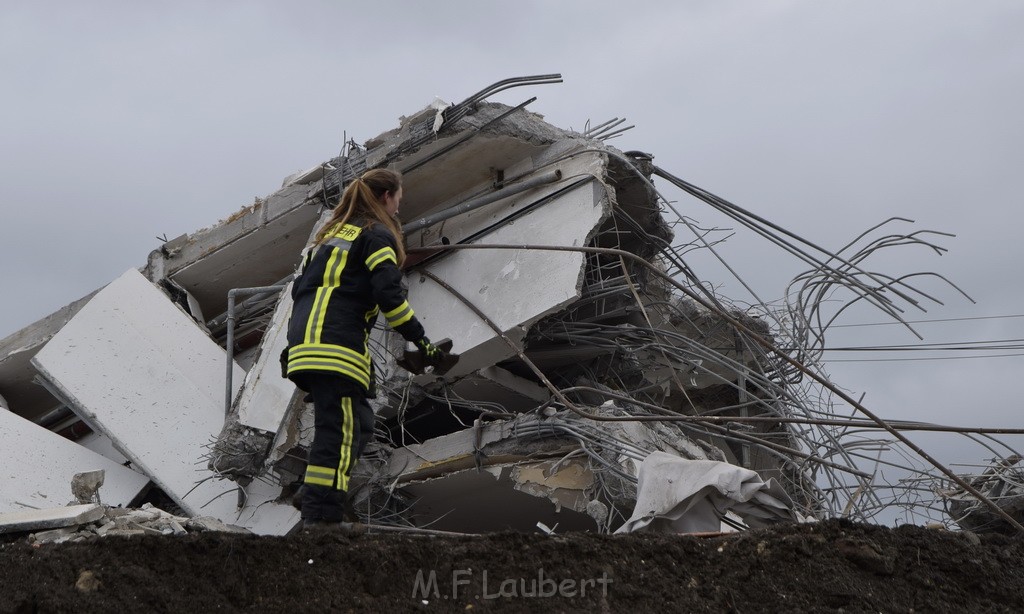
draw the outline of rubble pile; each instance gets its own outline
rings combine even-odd
[[[1024,522],[1024,468],[1020,464],[1022,457],[1015,453],[1006,458],[999,460],[971,479],[971,484],[987,498],[1018,522]],[[1014,533],[1014,528],[964,489],[951,485],[941,492],[950,516],[966,531]]]
[[[85,506],[76,516],[76,522],[68,526],[32,532],[24,530],[11,532],[26,533],[25,540],[30,544],[49,544],[74,543],[91,541],[99,537],[129,537],[147,535],[178,536],[207,531],[250,533],[246,529],[230,526],[213,517],[189,517],[175,516],[146,502],[140,508],[132,509],[97,505]],[[14,525],[8,519],[0,516],[0,523],[9,528]]]
[[[462,360],[446,374],[413,376],[396,366],[405,342],[382,328],[372,339],[379,372],[377,445],[356,470],[352,500],[364,522],[418,525],[459,531],[530,530],[541,524],[567,530],[615,531],[634,510],[641,461],[654,451],[668,451],[687,460],[712,460],[757,470],[767,480],[786,480],[801,502],[800,513],[813,517],[816,503],[802,493],[807,481],[786,455],[749,446],[713,427],[683,428],[670,421],[615,422],[639,415],[738,415],[744,402],[778,413],[780,385],[764,374],[771,361],[718,316],[673,291],[670,272],[679,261],[652,185],[649,154],[623,153],[594,138],[553,127],[534,114],[482,101],[447,135],[426,146],[414,136],[438,122],[435,112],[406,119],[400,130],[369,142],[368,148],[331,161],[318,186],[327,195],[385,148],[388,160],[405,174],[407,243],[415,263],[407,270],[410,302],[434,336],[452,339]],[[299,480],[309,439],[310,410],[294,392],[269,421],[256,417],[253,403],[236,405],[211,454],[210,468],[243,483],[271,473],[283,485]],[[249,380],[265,377],[281,347],[288,300],[263,314],[266,332]],[[460,174],[488,177],[484,185],[444,185],[446,157],[458,158]],[[759,436],[793,449],[786,427],[766,424]],[[766,324],[737,313],[752,330],[767,332]],[[777,520],[796,517],[788,508]]]
[[[0,513],[53,509],[72,475],[91,469],[105,474],[103,517],[77,523],[58,538],[137,531],[178,534],[203,517],[263,535],[289,535],[300,521],[290,500],[303,474],[312,431],[311,406],[281,374],[278,359],[286,344],[290,283],[304,252],[345,185],[369,168],[388,167],[403,173],[407,298],[434,339],[450,339],[461,360],[448,372],[413,375],[398,366],[406,342],[381,325],[369,340],[376,369],[376,438],[356,468],[350,493],[355,517],[374,526],[459,532],[714,532],[841,516],[866,518],[885,505],[874,490],[877,473],[847,441],[863,449],[863,437],[847,427],[878,427],[866,420],[845,423],[832,407],[832,387],[817,364],[824,337],[822,306],[838,285],[871,302],[888,306],[887,290],[906,276],[875,276],[858,268],[891,234],[851,256],[802,257],[815,265],[787,313],[731,305],[686,263],[689,251],[713,249],[718,230],[698,228],[655,188],[661,180],[768,233],[770,224],[658,168],[651,153],[619,150],[607,143],[626,129],[618,119],[578,131],[555,127],[526,107],[486,102],[498,90],[560,82],[558,74],[503,80],[454,105],[437,101],[362,145],[349,141],[340,155],[285,179],[281,189],[208,228],[164,242],[140,268],[0,342],[0,432],[10,444],[0,454],[11,475],[0,487]],[[174,517],[144,506],[164,501],[174,506]]]

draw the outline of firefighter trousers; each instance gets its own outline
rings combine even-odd
[[[310,450],[304,480],[302,502],[302,519],[342,522],[351,472],[366,445],[373,437],[374,415],[365,397],[365,390],[349,379],[331,374],[309,372],[303,375],[303,383],[313,397],[314,409],[314,437]]]

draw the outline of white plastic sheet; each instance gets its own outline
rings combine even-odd
[[[719,461],[689,460],[663,452],[653,452],[642,462],[639,472],[637,500],[633,515],[615,533],[629,533],[643,530],[652,532],[687,533],[717,531],[721,529],[721,517],[730,511],[742,518],[749,527],[758,527],[778,521],[796,521],[797,517],[792,510],[792,501],[780,486],[772,480],[765,483],[755,471]]]

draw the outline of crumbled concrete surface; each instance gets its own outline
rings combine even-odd
[[[171,514],[146,503],[140,508],[121,508],[92,505],[39,511],[29,520],[19,521],[6,515],[0,516],[0,533],[27,534],[27,542],[34,544],[43,544],[90,541],[100,537],[127,537],[148,535],[167,536],[182,536],[191,533],[211,531],[230,533],[252,533],[245,528],[226,524],[212,517],[184,517]],[[48,526],[60,528],[38,530]],[[83,512],[79,507],[88,507]]]
[[[103,486],[105,478],[105,471],[101,470],[92,471],[75,474],[72,479],[71,486],[72,493],[78,502],[83,504],[90,503],[100,504],[99,488]]]
[[[57,508],[37,510],[30,510],[0,514],[0,533],[17,532],[39,529],[51,529],[67,527],[92,522],[102,517],[104,512],[101,506],[94,504],[84,504]]]

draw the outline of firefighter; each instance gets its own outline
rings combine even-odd
[[[287,377],[312,398],[315,419],[314,436],[300,493],[304,529],[342,527],[350,473],[367,443],[372,439],[374,416],[367,399],[375,396],[374,373],[367,340],[380,312],[392,329],[420,348],[426,365],[436,365],[450,359],[445,352],[430,342],[405,297],[400,267],[405,257],[401,229],[396,218],[402,197],[401,175],[393,170],[377,169],[368,171],[348,185],[333,213],[315,237],[292,288],[293,310],[288,327],[288,347],[281,359]]]

